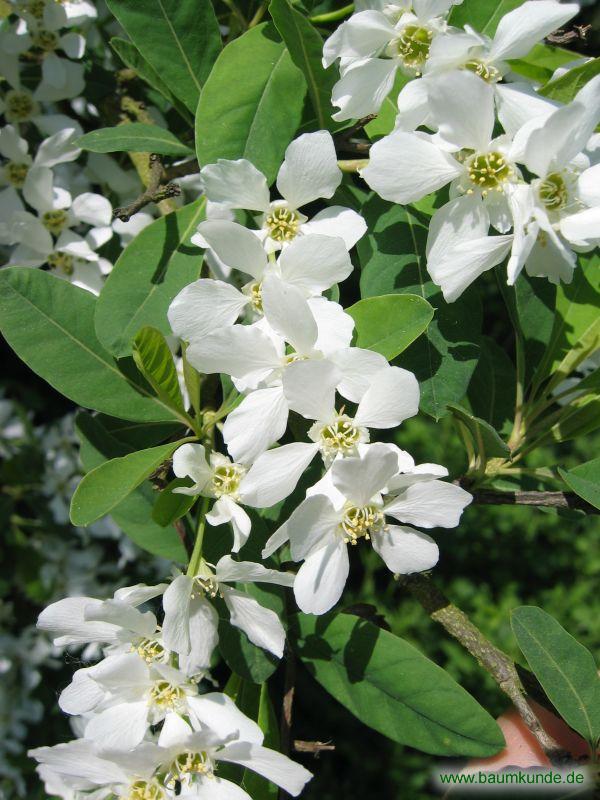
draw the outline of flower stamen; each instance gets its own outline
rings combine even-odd
[[[345,542],[355,546],[358,542],[359,538],[364,538],[369,541],[372,532],[383,530],[385,523],[384,515],[380,510],[373,506],[364,506],[360,507],[348,504],[345,509],[343,517],[340,524],[344,537]]]
[[[265,223],[269,231],[270,237],[276,241],[281,242],[288,242],[295,238],[298,232],[300,221],[298,213],[291,209],[283,207],[273,208],[267,217]]]

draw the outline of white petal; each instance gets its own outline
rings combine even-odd
[[[365,58],[352,63],[346,71],[342,78],[334,85],[332,93],[332,104],[341,110],[332,115],[336,121],[361,118],[378,112],[383,102],[392,89],[398,64],[394,59]]]
[[[597,164],[583,171],[578,180],[577,191],[579,199],[588,206],[600,206],[600,164]]]
[[[64,252],[86,261],[98,261],[98,256],[90,247],[88,243],[83,238],[68,229],[62,232],[56,242],[55,249],[60,252]]]
[[[307,222],[302,225],[302,233],[306,235],[322,235],[341,238],[349,251],[366,232],[367,227],[363,217],[353,210],[339,206],[331,206],[319,212]]]
[[[202,168],[200,172],[205,184],[205,193],[208,200],[224,205],[226,208],[264,211],[268,209],[270,200],[268,187],[265,176],[246,159],[230,160],[219,159],[216,164],[211,164]]]
[[[431,569],[437,562],[439,558],[439,550],[435,541],[427,535],[407,527],[388,525],[385,530],[372,533],[371,539],[374,550],[379,554],[393,574],[410,574]]]
[[[413,202],[444,186],[462,173],[462,167],[453,157],[436,146],[430,137],[400,131],[395,132],[375,143],[371,148],[369,165],[361,171],[361,175],[370,187],[376,191],[382,198],[402,204]]]
[[[0,154],[10,161],[21,163],[30,163],[30,159],[27,154],[28,152],[28,144],[25,138],[20,137],[18,132],[13,125],[7,125],[0,129]]]
[[[330,37],[324,46],[324,65],[328,66],[338,58],[347,58],[360,59],[375,54],[396,36],[396,32],[393,26],[385,15],[379,11],[373,10],[366,10],[352,15],[348,20],[340,25],[335,37]]]
[[[65,61],[57,56],[55,53],[52,52],[47,54],[42,63],[42,68],[43,82],[49,85],[55,89],[61,89],[65,86],[67,78],[66,76]]]
[[[349,573],[349,562],[347,546],[340,536],[336,536],[323,547],[310,553],[299,569],[294,586],[294,593],[298,606],[304,613],[319,614],[325,613],[333,607],[341,597]]]
[[[318,445],[308,443],[294,442],[265,452],[258,456],[252,467],[244,477],[241,487],[243,503],[249,506],[259,508],[267,508],[279,502],[289,496],[294,490],[302,475],[318,451]]]
[[[150,600],[163,594],[165,589],[167,588],[167,584],[163,583],[149,586],[141,583],[130,586],[123,587],[115,591],[114,596],[114,600],[136,606],[140,605]]]
[[[130,750],[137,746],[143,739],[148,728],[148,706],[145,700],[139,702],[125,703],[110,707],[91,718],[85,728],[85,738],[93,741],[106,750]]]
[[[222,739],[235,735],[243,741],[261,744],[264,738],[264,734],[256,723],[244,715],[236,706],[231,698],[221,692],[212,692],[196,697],[190,697],[188,703],[194,718]]]
[[[495,86],[498,117],[506,133],[510,136],[514,136],[525,123],[534,118],[547,118],[558,107],[557,103],[539,95],[529,83],[502,83]]]
[[[389,365],[384,356],[376,352],[359,348],[347,347],[333,354],[330,360],[341,370],[342,378],[337,387],[341,395],[352,402],[358,403],[369,387],[376,374]]]
[[[415,130],[427,121],[429,114],[429,97],[428,88],[430,84],[426,79],[415,79],[407,83],[400,92],[397,99],[398,109],[398,115],[396,120],[395,129],[409,132]]]
[[[560,222],[560,230],[563,236],[570,241],[576,244],[585,244],[589,241],[590,245],[600,240],[600,205],[563,218]]]
[[[279,265],[282,280],[310,295],[318,295],[336,283],[343,281],[353,270],[344,240],[333,235],[322,235],[312,234],[296,238],[289,246],[284,249],[279,259]]]
[[[263,281],[261,290],[264,315],[268,323],[275,332],[291,344],[296,353],[303,354],[310,353],[317,339],[317,325],[302,291],[294,286],[285,283],[274,275],[268,275]]]
[[[185,788],[179,796],[180,800],[252,800],[249,794],[239,786],[232,782],[215,776],[206,777],[202,777],[194,784],[193,789],[188,792]]]
[[[203,490],[206,485],[212,478],[212,470],[207,462],[205,450],[204,446],[197,443],[187,443],[177,448],[173,455],[173,470],[177,478],[191,477],[195,484],[195,494]]]
[[[309,419],[316,420],[326,420],[333,416],[335,408],[335,387],[340,381],[342,376],[340,370],[328,361],[322,360],[300,361],[290,365],[285,372],[283,379],[283,388],[290,409]]]
[[[192,342],[186,353],[189,362],[201,373],[216,373],[223,372],[237,378],[242,378],[251,375],[256,377],[257,382],[261,380],[280,364],[279,355],[274,345],[267,335],[254,326],[235,325],[220,330],[202,339]]]
[[[256,772],[277,785],[293,796],[299,795],[305,784],[313,777],[310,772],[284,755],[268,748],[245,742],[241,742],[228,745],[218,752],[218,759],[239,764]]]
[[[221,587],[222,594],[231,616],[231,624],[243,631],[251,642],[257,646],[267,650],[279,658],[282,658],[285,641],[285,630],[277,614],[270,609],[262,607],[255,599],[246,593],[238,591],[228,587]]]
[[[98,756],[94,744],[84,739],[77,739],[72,741],[52,747],[45,747],[33,749],[28,752],[29,756],[36,759],[40,764],[47,765],[54,771],[62,775],[85,779],[97,785],[104,786],[111,783],[126,783],[128,779],[127,773],[108,758],[104,759]],[[74,795],[68,795],[69,800]]]
[[[222,281],[211,279],[200,279],[186,286],[175,298],[169,307],[168,317],[172,330],[179,338],[189,341],[201,338],[220,328],[229,326],[236,322],[242,310],[248,303],[250,299],[233,286]]]
[[[75,59],[78,59],[82,57],[85,51],[86,41],[84,37],[76,33],[70,32],[60,37],[60,45],[68,57]]]
[[[248,395],[236,409],[228,415],[223,428],[223,436],[230,454],[237,462],[250,463],[282,437],[286,429],[288,416],[288,407],[281,387],[274,387],[255,391]]]
[[[251,521],[247,513],[229,496],[223,495],[216,502],[213,506],[210,513],[205,516],[210,525],[216,526],[230,522],[233,530],[233,541],[232,552],[237,553],[246,542],[250,534],[251,528]]]
[[[577,156],[586,146],[593,134],[600,120],[600,75],[596,75],[581,88],[573,100],[572,108],[580,106],[585,110],[573,132],[573,136],[566,141],[565,145],[557,155],[557,164],[566,164]]]
[[[459,523],[461,515],[465,507],[470,504],[473,499],[471,495],[460,487],[450,483],[439,481],[417,483],[408,487],[403,493],[386,504],[385,513],[390,515],[402,522],[412,524],[424,528],[442,527],[447,528],[456,527]]]
[[[32,167],[28,172],[23,188],[23,195],[27,203],[41,214],[53,210],[54,206],[53,179],[53,174],[51,170],[45,167]]]
[[[189,622],[190,648],[189,653],[184,656],[180,655],[179,664],[186,674],[191,675],[208,670],[213,652],[218,643],[218,615],[211,603],[203,598],[196,597],[191,600],[189,610]]]
[[[194,578],[179,574],[168,587],[163,596],[164,621],[162,627],[162,637],[165,644],[169,649],[184,655],[188,654],[190,650],[189,619],[189,612]]]
[[[292,573],[283,572],[265,567],[255,561],[236,561],[229,555],[225,555],[218,562],[215,568],[216,579],[219,583],[223,582],[227,583],[236,582],[240,583],[259,582],[285,586],[293,585],[294,577]]]
[[[354,504],[359,507],[367,505],[375,495],[382,491],[397,470],[397,457],[383,444],[375,444],[370,446],[363,457],[351,457],[336,460],[333,464],[331,470],[333,484],[338,491]]]
[[[198,231],[206,242],[207,246],[213,250],[221,262],[230,268],[239,270],[256,278],[260,278],[267,266],[268,261],[267,256],[259,240],[253,232],[235,222],[224,220],[207,220],[198,225]]]
[[[575,4],[564,4],[551,0],[530,0],[502,17],[497,28],[489,55],[492,60],[521,58],[527,54],[535,44],[560,27],[579,12],[579,6]]]
[[[340,304],[330,301],[323,297],[313,297],[308,300],[308,306],[317,324],[318,335],[314,346],[315,350],[321,352],[324,356],[328,357],[343,348],[347,348],[351,343],[354,327],[354,321],[350,315],[346,313]]]
[[[84,714],[90,712],[104,699],[106,692],[98,686],[96,682],[90,678],[86,669],[81,669],[76,671],[70,684],[61,692],[58,703],[63,712],[72,715]]]
[[[156,630],[156,617],[151,611],[143,612],[126,603],[113,600],[107,600],[98,605],[94,604],[84,608],[84,620],[109,623],[144,637],[148,637],[154,634]]]
[[[375,376],[371,385],[361,400],[355,416],[355,424],[373,428],[389,428],[397,426],[406,419],[418,413],[420,394],[419,385],[413,373],[398,367],[390,367],[383,370]]]
[[[290,540],[292,557],[296,561],[303,560],[313,549],[320,549],[336,537],[336,532],[339,522],[339,515],[328,497],[319,494],[306,498],[294,511],[287,521],[279,530],[285,529],[285,536]]]
[[[86,597],[75,597],[63,599],[52,604],[43,610],[38,618],[37,627],[47,632],[62,644],[80,644],[94,642],[110,643],[117,640],[118,627],[112,624],[86,622],[84,616],[85,609],[91,606],[98,605],[101,601]]]
[[[492,135],[495,120],[494,91],[492,86],[474,74],[466,70],[457,70],[436,76],[429,84],[429,99],[432,116],[438,124],[439,135],[444,141],[457,148],[468,148],[477,151],[484,151],[488,148]]]
[[[296,209],[319,198],[331,198],[342,179],[342,173],[337,164],[337,158],[332,136],[328,131],[321,130],[316,132],[303,134],[290,143],[286,150],[285,157],[277,178],[277,189],[290,206]]]
[[[94,226],[110,225],[112,217],[112,207],[110,201],[101,195],[92,193],[83,193],[74,199],[72,205],[72,210],[78,220],[82,221]]]

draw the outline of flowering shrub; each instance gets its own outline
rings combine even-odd
[[[72,719],[71,741],[29,751],[48,794],[68,799],[271,798],[276,787],[295,797],[313,776],[290,752],[294,659],[304,662],[321,685],[365,724],[393,740],[437,756],[491,757],[504,747],[504,736],[491,715],[447,673],[406,642],[360,614],[340,613],[349,572],[371,546],[391,574],[486,669],[513,703],[552,764],[570,757],[543,727],[527,697],[532,685],[595,750],[600,736],[598,675],[591,654],[540,608],[522,607],[512,612],[513,631],[531,669],[525,682],[513,662],[440,593],[428,574],[438,564],[440,529],[456,529],[470,503],[523,503],[596,513],[600,506],[600,465],[596,459],[572,469],[530,461],[543,445],[580,438],[600,427],[597,361],[600,342],[598,244],[600,229],[596,127],[600,119],[599,64],[543,41],[574,18],[580,7],[555,1],[417,0],[311,12],[304,5],[278,0],[224,12],[206,0],[109,0],[106,11],[85,0],[4,2],[0,46],[6,59],[0,152],[4,159],[0,239],[8,263],[0,273],[0,326],[9,345],[29,367],[82,409],[75,420],[84,474],[70,499],[71,470],[46,489],[58,520],[82,528],[112,525],[148,552],[169,560],[156,582],[122,580],[102,590],[70,586],[39,615],[38,626],[58,647],[81,653],[82,665],[59,696],[59,708]],[[451,416],[469,464],[452,478],[443,464],[421,463],[402,447],[402,424],[421,411],[436,420]],[[497,267],[499,292],[514,330],[514,359],[483,334],[482,298],[495,293],[489,271]],[[282,658],[287,665],[279,734],[269,681]],[[303,742],[305,751],[320,752],[322,742]]]

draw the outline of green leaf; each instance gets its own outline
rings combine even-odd
[[[459,5],[454,5],[451,10],[448,19],[450,26],[462,27],[466,24],[470,25],[477,31],[493,38],[500,20],[503,16],[522,4],[524,0],[465,0]]]
[[[196,146],[198,158],[201,164],[215,163],[219,158],[228,159],[246,158],[265,174],[269,183],[273,181],[283,158],[285,150],[300,123],[306,85],[303,74],[294,64],[285,46],[275,39],[272,25],[262,24],[251,29],[225,47],[202,91],[196,117]]]
[[[138,50],[130,41],[117,37],[112,37],[109,42],[110,45],[125,65],[137,72],[138,77],[165,97],[187,121],[192,122],[193,116],[171,91],[167,85],[153,67],[146,61]]]
[[[417,295],[403,294],[392,294],[365,298],[345,310],[355,321],[357,338],[355,345],[361,348],[372,350],[381,354],[389,361],[393,360],[426,330],[433,317],[433,309],[427,301]]]
[[[573,61],[573,51],[566,50],[559,47],[538,43],[532,49],[524,58],[508,60],[511,70],[531,80],[543,85],[549,81],[556,69]]]
[[[318,128],[334,130],[340,125],[331,118],[332,110],[331,99],[332,89],[339,77],[333,65],[326,69],[322,66],[323,42],[321,36],[305,16],[295,9],[288,0],[272,0],[269,6],[270,13],[295,65],[301,70],[305,77],[312,106],[316,115]]]
[[[201,89],[221,48],[221,38],[218,23],[210,0],[146,0],[142,3],[137,0],[108,0],[108,6],[123,27],[137,49],[174,95],[182,101],[189,111],[195,112]]]
[[[507,444],[504,443],[497,432],[489,423],[484,420],[472,415],[458,405],[450,404],[447,406],[454,417],[469,434],[472,442],[473,448],[480,457],[484,463],[491,458],[505,458],[510,455],[510,450]]]
[[[141,376],[130,369],[132,365],[118,364],[103,348],[97,338],[93,324],[96,298],[90,293],[41,270],[17,267],[1,269],[0,274],[0,330],[16,353],[36,373],[76,404],[121,418],[148,422],[174,420],[174,414],[142,384]]]
[[[112,509],[111,516],[114,521],[133,542],[151,554],[183,564],[187,559],[186,552],[174,528],[163,528],[154,522],[151,515],[156,494],[149,485],[141,485],[124,500]],[[80,456],[84,469],[88,472],[110,459],[122,456],[131,451],[129,446],[116,440],[101,423],[102,416],[93,417],[85,412],[79,412],[76,417],[76,430],[80,443]]]
[[[180,438],[186,433],[182,423],[138,423],[121,420],[98,413],[95,418],[116,440],[129,447],[130,451],[148,448],[170,439]]]
[[[587,502],[600,510],[600,457],[575,467],[576,468],[568,471],[559,468],[559,472],[561,476],[570,489]]]
[[[106,349],[118,357],[132,354],[132,340],[142,326],[151,325],[167,336],[171,333],[167,315],[168,306],[179,291],[199,277],[202,261],[202,251],[190,244],[190,238],[204,215],[205,199],[188,205],[159,219],[141,231],[122,253],[107,279],[97,303],[95,321],[97,336]]]
[[[146,152],[172,156],[183,156],[192,155],[193,151],[181,142],[167,130],[158,126],[136,122],[132,122],[108,128],[97,129],[81,136],[74,143],[83,149],[98,153],[121,152]]]
[[[563,417],[551,427],[547,435],[542,441],[552,441],[562,442],[584,436],[600,428],[600,397],[594,395],[585,397],[581,399],[577,398],[564,408]]]
[[[501,433],[509,433],[513,419],[516,393],[516,377],[514,364],[506,353],[505,349],[501,347],[492,339],[484,336],[481,343],[481,356],[469,385],[468,394],[469,403],[474,414],[491,424],[494,429]]]
[[[574,638],[551,616],[538,607],[523,606],[514,610],[511,615],[511,624],[519,646],[549,699],[569,726],[579,733],[594,747],[600,738],[600,680],[592,654]]]
[[[70,513],[71,520],[74,525],[86,526],[107,514],[124,499],[165,462],[180,445],[189,440],[185,439],[179,441],[132,453],[107,461],[86,474],[78,486],[72,498]]]
[[[148,326],[141,329],[136,336],[133,345],[133,357],[138,368],[165,404],[182,416],[186,416],[181,394],[178,377],[172,354],[162,333],[154,328]]]
[[[197,497],[179,493],[174,493],[173,489],[185,486],[189,487],[190,484],[188,479],[176,478],[169,483],[157,496],[152,512],[152,517],[155,522],[163,528],[171,525],[186,514],[192,507],[198,498]]]
[[[425,246],[429,217],[413,208],[390,204],[374,196],[363,208],[363,215],[367,222],[369,234],[359,241],[357,248],[362,269],[360,280],[362,298],[394,293],[418,295],[435,308],[435,315],[424,336],[411,345],[400,357],[398,364],[415,372],[421,387],[421,410],[438,419],[448,414],[447,404],[458,402],[463,398],[478,360],[481,329],[481,307],[477,287],[472,287],[451,305],[445,302],[438,287],[430,281],[426,269]]]
[[[539,90],[540,94],[551,99],[567,104],[572,101],[577,93],[594,77],[600,73],[600,58],[595,58],[584,64],[573,68],[560,77],[548,83]]]
[[[600,347],[600,315],[598,311],[598,299],[600,292],[600,257],[596,255],[580,259],[580,266],[575,270],[572,283],[560,285],[557,290],[555,319],[551,336],[544,356],[540,362],[534,376],[535,388],[550,375],[551,379],[545,387],[545,392],[549,393],[578,367],[589,355]]]
[[[331,613],[320,617],[300,614],[290,620],[293,644],[298,655],[318,682],[334,697],[362,722],[396,742],[436,755],[485,757],[497,753],[504,745],[504,738],[497,724],[483,707],[443,670],[406,641],[356,616]]]

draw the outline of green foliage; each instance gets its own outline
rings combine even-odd
[[[303,74],[294,64],[287,49],[278,39],[271,24],[262,24],[251,29],[225,47],[202,91],[196,117],[196,149],[200,164],[210,164],[220,159],[248,158],[272,182],[282,161],[285,149],[296,131],[300,121],[306,86]]]
[[[481,328],[481,307],[476,288],[470,288],[457,302],[446,304],[439,290],[429,279],[425,264],[425,245],[427,226],[425,215],[408,207],[391,206],[375,196],[362,209],[370,232],[357,245],[361,267],[360,286],[362,298],[393,293],[421,295],[436,311],[426,334],[405,351],[398,364],[415,372],[421,387],[421,409],[438,420],[448,413],[447,404],[460,401],[464,396],[478,359]]]
[[[186,439],[144,450],[135,452],[105,462],[88,472],[78,486],[72,498],[70,515],[72,524],[86,526],[108,513],[131,493],[147,478],[159,468]]]
[[[567,723],[578,732],[595,748],[600,738],[600,679],[592,654],[566,631],[555,619],[541,609],[530,606],[515,609],[511,616],[512,627],[520,647],[528,662],[550,700]]]
[[[177,373],[172,354],[162,333],[154,328],[148,326],[141,329],[136,336],[133,343],[133,358],[140,371],[148,381],[155,391],[158,397],[179,416],[185,418],[185,411]]]
[[[151,325],[167,336],[170,332],[166,310],[177,293],[199,276],[202,263],[201,251],[191,245],[189,239],[204,216],[205,200],[200,200],[157,220],[143,230],[123,251],[106,282],[98,300],[95,317],[96,334],[105,348],[118,358],[132,354],[132,340],[142,326]]]
[[[491,37],[493,36],[500,20],[503,16],[522,4],[523,0],[464,0],[461,4],[453,6],[448,17],[449,24],[458,27],[468,24],[479,32]]]
[[[509,355],[492,339],[484,336],[481,341],[481,355],[468,388],[468,399],[473,413],[490,424],[494,429],[502,434],[510,433],[514,414],[516,383],[515,367]]]
[[[294,647],[300,658],[318,682],[361,721],[395,741],[412,746],[431,754],[451,756],[489,756],[499,751],[504,745],[504,737],[496,723],[483,708],[442,669],[430,661],[410,644],[369,622],[349,614],[330,614],[320,617],[298,614],[294,619]]]
[[[356,346],[378,352],[391,361],[403,351],[426,330],[433,316],[433,309],[427,301],[416,295],[387,295],[364,298],[345,310],[354,319],[356,327]]]
[[[294,63],[304,74],[312,107],[316,115],[316,128],[334,130],[340,125],[332,119],[331,95],[333,86],[338,78],[334,64],[326,69],[322,65],[323,40],[317,31],[304,15],[294,8],[288,0],[272,0],[269,6],[269,11]]]
[[[570,489],[583,499],[600,510],[600,458],[596,458],[571,470],[567,471],[559,468],[559,472],[561,476]]]
[[[198,497],[179,493],[175,493],[173,489],[191,485],[188,479],[174,478],[158,495],[152,511],[152,519],[162,527],[167,527],[188,513],[196,501]]]
[[[584,64],[569,70],[563,75],[556,79],[548,83],[540,89],[540,94],[565,104],[573,100],[576,94],[594,77],[600,73],[600,58],[595,58]]]
[[[110,128],[102,128],[88,133],[76,139],[76,144],[83,149],[99,153],[122,152],[146,152],[172,156],[185,156],[192,155],[193,151],[181,142],[169,131],[156,125],[133,122]]]
[[[142,5],[136,0],[108,0],[109,8],[121,24],[137,49],[172,93],[194,114],[197,105],[201,89],[221,48],[221,39],[217,20],[210,0],[146,0]]]
[[[96,335],[93,324],[96,298],[88,292],[45,272],[18,267],[5,269],[0,272],[0,327],[4,336],[18,355],[30,368],[63,394],[79,405],[125,419],[141,421],[167,421],[173,419],[173,413],[144,386],[139,375],[128,364],[116,362],[103,348]]]
[[[472,448],[483,464],[492,457],[505,458],[509,456],[510,450],[508,446],[500,437],[494,428],[486,421],[470,414],[466,410],[455,404],[449,404],[448,408],[458,424],[460,429],[470,438]]]

